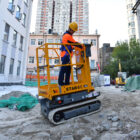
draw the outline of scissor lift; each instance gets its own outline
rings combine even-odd
[[[78,48],[79,44],[69,43],[65,44],[59,43],[46,43],[36,49],[37,66],[38,86],[38,91],[39,99],[41,106],[41,111],[43,115],[47,118],[54,124],[59,124],[66,121],[66,120],[86,115],[99,111],[101,107],[101,102],[97,99],[96,99],[100,94],[101,93],[95,91],[94,88],[91,83],[90,71],[89,58],[91,55],[90,47],[91,49],[91,44],[82,44],[83,48]],[[60,86],[56,83],[51,83],[51,80],[50,75],[51,69],[53,69],[57,67],[61,67],[63,66],[71,66],[71,81],[69,85],[66,85]],[[67,45],[75,46],[75,49],[73,59],[70,55],[70,64],[68,64],[62,65],[60,59],[60,51],[59,49],[62,44],[65,47],[69,54],[70,54],[70,53],[68,49],[67,50]],[[41,87],[40,80],[40,74],[41,70],[46,71],[47,80],[47,84],[42,86]],[[52,65],[48,64],[50,59],[57,59],[59,60],[59,64]],[[44,63],[43,65],[39,63],[39,58],[41,53],[43,53]],[[73,80],[75,79],[74,75],[74,71],[76,71],[76,79],[78,80]],[[51,53],[52,52],[55,54],[51,55]]]

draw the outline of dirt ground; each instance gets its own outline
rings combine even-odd
[[[102,110],[95,114],[88,116],[68,121],[67,123],[55,126],[48,122],[40,113],[40,105],[38,104],[32,109],[26,112],[22,112],[15,110],[10,110],[7,108],[0,108],[0,140],[134,140],[132,139],[139,140],[140,138],[140,91],[130,92],[126,92],[122,91],[122,88],[116,88],[113,86],[106,87],[99,87],[95,89],[102,92],[99,98],[102,103]],[[23,94],[17,91],[3,96],[0,99],[4,99],[9,97],[12,95],[17,96]]]

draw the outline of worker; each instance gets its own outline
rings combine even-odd
[[[69,28],[68,31],[66,31],[63,35],[63,37],[62,37],[62,43],[76,43],[77,44],[78,42],[75,41],[72,36],[78,30],[78,26],[76,22],[73,22],[69,24]],[[71,66],[63,66],[61,67],[60,72],[59,72],[58,83],[59,85],[62,86],[62,85],[69,85],[70,75],[71,74]],[[67,45],[66,47],[68,48],[66,49],[65,46],[62,45],[60,49],[61,50],[61,61],[62,61],[62,66],[63,64],[70,64],[70,55],[71,55],[72,58],[74,46],[71,45]],[[75,47],[83,48],[81,45],[77,45]],[[68,52],[67,49],[70,51]],[[69,55],[69,52],[70,52],[70,55]]]

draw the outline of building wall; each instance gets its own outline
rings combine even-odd
[[[76,21],[78,23],[79,27],[78,32],[76,34],[80,35],[81,34],[88,34],[89,32],[89,15],[88,8],[89,10],[88,4],[88,0],[73,0],[72,3],[73,3],[72,12],[72,21]]]
[[[36,69],[36,48],[40,46],[41,45],[38,45],[39,38],[40,39],[44,40],[43,41],[43,43],[60,43],[61,37],[62,36],[54,35],[48,35],[44,36],[37,34],[31,34],[30,37],[30,41],[28,54],[27,71],[28,72],[34,72]],[[99,61],[99,53],[98,55],[99,49],[99,37],[101,36],[97,35],[74,35],[74,39],[79,42],[84,43],[91,43],[91,41],[93,42],[93,46],[91,48],[91,52],[92,56],[90,57],[90,61],[91,69],[96,69],[97,71],[97,65],[96,65]],[[29,63],[29,57],[34,57],[34,63]],[[50,51],[50,56],[54,56],[56,54]],[[31,45],[31,41],[34,40],[35,40],[35,44],[33,45]],[[39,57],[43,56],[43,52],[40,52]],[[51,64],[53,65],[55,60],[53,60]],[[43,65],[43,60],[41,64]],[[60,47],[59,45],[58,48]],[[60,55],[60,50],[59,53]]]
[[[138,7],[138,9],[137,14],[132,13],[132,9],[135,4],[137,0],[126,0],[126,5],[127,13],[128,27],[128,33],[129,39],[133,38],[140,39],[139,36],[140,38],[140,7]]]
[[[4,72],[0,73],[0,84],[3,83],[24,83],[25,79],[26,71],[26,62],[28,50],[29,29],[30,23],[30,19],[32,3],[32,0],[28,0],[28,3],[25,3],[24,0],[14,0],[13,6],[14,4],[15,8],[15,10],[13,7],[13,12],[9,11],[10,7],[9,0],[4,0],[0,2],[0,68],[2,67],[1,63],[2,61],[1,56],[5,56],[6,60],[5,61],[4,68]],[[10,27],[8,41],[4,40],[5,28],[6,22]],[[9,74],[10,64],[11,57],[13,59],[14,59],[13,69],[13,73],[11,74]],[[18,5],[20,8],[20,13],[22,14],[22,18],[17,19],[16,17],[17,13],[16,14],[17,8]],[[17,35],[16,44],[13,44],[13,34],[15,30],[17,33]],[[22,49],[20,49],[21,43],[20,44],[21,35],[23,38]],[[20,62],[21,64],[19,70],[19,75],[17,75],[17,71],[19,63]],[[26,16],[25,24],[24,26],[23,13],[27,15]]]
[[[135,14],[136,18],[135,17],[136,27],[136,38],[140,40],[140,4],[137,8],[137,13]]]
[[[35,29],[37,33],[44,33],[44,32],[48,33],[48,30],[51,29],[52,19],[52,12],[53,4],[53,0],[38,0],[37,12],[36,25],[36,29]]]
[[[49,0],[42,0],[38,1],[37,15],[36,24],[36,28],[35,32],[38,33],[48,33],[49,29],[52,29],[52,31],[57,33],[61,35],[68,29],[68,26],[71,21],[74,21],[78,23],[79,27],[79,29],[77,33],[75,34],[88,34],[89,27],[89,23],[88,14],[89,16],[88,9],[88,0]],[[72,5],[72,10],[71,7],[71,3]]]
[[[66,31],[70,22],[70,0],[56,0],[55,3],[54,18],[54,27],[53,32],[57,32],[57,33],[61,34],[65,33],[63,32]]]
[[[109,64],[111,57],[111,55],[113,51],[114,47],[110,47],[110,44],[108,43],[104,43],[102,47],[102,48],[99,49],[100,53],[99,52],[100,64],[101,71],[103,71],[104,67]]]

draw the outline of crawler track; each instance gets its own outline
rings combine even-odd
[[[101,110],[101,102],[99,100],[94,98],[95,99],[91,99],[80,102],[70,105],[69,105],[62,107],[54,109],[49,112],[48,117],[49,121],[55,125],[61,124],[64,123],[68,120],[69,120],[85,116],[95,113]]]

